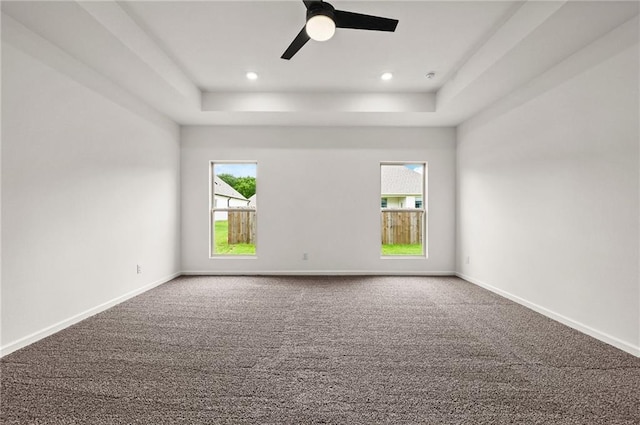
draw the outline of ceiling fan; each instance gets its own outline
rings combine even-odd
[[[394,32],[398,23],[398,19],[393,19],[337,10],[330,4],[321,0],[302,0],[307,9],[306,16],[306,24],[280,58],[289,60],[311,39],[318,41],[326,41],[332,37],[336,28],[345,28]]]

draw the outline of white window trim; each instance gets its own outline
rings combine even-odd
[[[209,259],[257,259],[258,249],[258,225],[257,206],[254,208],[234,207],[230,208],[226,206],[223,208],[216,208],[214,204],[215,202],[215,195],[213,186],[214,176],[214,164],[256,164],[256,193],[257,195],[258,160],[210,160],[209,163],[209,236]],[[256,232],[254,244],[255,246],[255,254],[251,255],[241,255],[215,254],[214,221],[214,214],[219,211],[256,211]]]
[[[428,228],[427,230],[428,222],[427,216],[428,212],[428,195],[427,191],[428,185],[428,161],[412,161],[382,161],[379,165],[379,199],[382,197],[382,180],[381,176],[382,170],[382,166],[389,165],[423,165],[422,192],[422,208],[380,208],[380,214],[384,211],[388,210],[399,211],[422,211],[422,255],[382,255],[382,243],[380,242],[378,251],[382,260],[424,260],[428,259]],[[382,219],[378,220],[379,225],[378,232],[378,236],[382,235]],[[379,200],[377,204],[380,205]]]

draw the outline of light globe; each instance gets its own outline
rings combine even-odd
[[[307,21],[306,26],[306,31],[309,37],[314,40],[319,41],[325,41],[330,39],[334,35],[336,27],[334,21],[330,17],[323,15],[319,14],[312,17]]]

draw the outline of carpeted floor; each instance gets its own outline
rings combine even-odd
[[[457,278],[391,277],[183,277],[175,280],[1,359],[0,423],[13,424],[412,424],[640,424],[640,359],[616,349]]]

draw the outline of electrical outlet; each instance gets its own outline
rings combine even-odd
[[[308,253],[304,252],[306,253],[303,253],[303,257],[302,259],[306,261],[307,259],[308,261]]]
[[[142,274],[142,266],[140,265],[138,265],[137,264],[136,269],[137,274]]]

